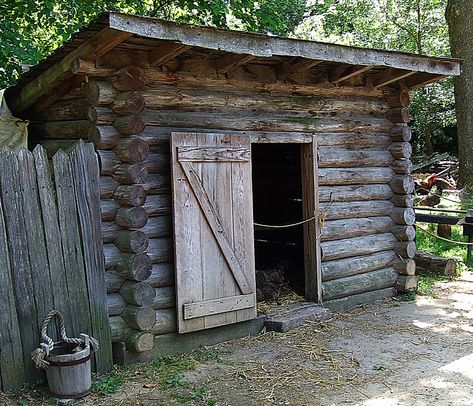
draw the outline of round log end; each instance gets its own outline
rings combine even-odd
[[[141,206],[145,203],[147,195],[143,187],[139,185],[121,185],[116,188],[113,195],[114,200],[121,205],[125,206],[129,206],[136,207]]]
[[[138,352],[151,351],[154,347],[155,341],[155,337],[153,333],[142,331],[131,331],[126,337],[125,342],[126,348],[131,351]]]
[[[151,258],[147,254],[143,253],[131,255],[124,255],[116,265],[116,272],[126,279],[137,281],[144,281],[150,277],[153,265]]]
[[[148,220],[148,216],[145,209],[141,207],[120,207],[115,213],[115,223],[121,227],[128,228],[136,228],[140,229],[145,226]]]
[[[121,316],[130,328],[142,331],[150,331],[155,324],[156,320],[155,310],[150,307],[141,307],[130,305],[128,305],[123,312]]]

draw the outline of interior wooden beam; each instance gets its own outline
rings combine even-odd
[[[228,54],[216,60],[216,69],[218,73],[226,73],[238,67],[247,63],[255,58],[255,56],[246,54],[242,55],[238,55]]]
[[[373,83],[374,87],[379,88],[389,85],[395,82],[399,81],[415,74],[417,72],[413,71],[389,69],[388,69],[378,74],[373,76]]]
[[[12,111],[16,114],[25,110],[41,99],[45,95],[49,95],[65,80],[72,76],[71,70],[71,65],[76,58],[80,58],[84,60],[93,60],[106,53],[117,45],[133,35],[133,33],[115,30],[107,27],[103,29],[65,56],[62,60],[55,64],[24,86],[18,94],[12,95],[9,99],[9,105]]]
[[[412,76],[407,80],[406,81],[406,87],[410,89],[411,89],[424,86],[428,84],[436,82],[443,79],[447,77],[448,76],[440,75],[433,75],[421,73]]]
[[[151,66],[158,66],[164,64],[169,61],[188,50],[191,47],[180,43],[176,43],[172,42],[170,43],[166,43],[153,50],[149,52],[149,61]]]
[[[342,65],[328,71],[329,83],[336,84],[342,82],[351,78],[357,76],[366,72],[373,68],[373,66],[352,66]]]
[[[282,63],[276,67],[276,75],[279,80],[284,80],[298,73],[308,70],[314,66],[319,65],[323,61],[313,60],[303,60],[292,64]]]

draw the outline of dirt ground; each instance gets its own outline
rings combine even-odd
[[[136,369],[133,376],[128,375],[124,384],[117,392],[107,396],[93,395],[77,404],[84,405],[209,405],[249,406],[258,405],[335,406],[344,405],[383,406],[406,405],[473,405],[473,273],[465,272],[459,279],[438,284],[432,297],[418,297],[416,301],[406,302],[395,300],[381,302],[343,314],[336,314],[332,320],[322,324],[311,324],[284,334],[268,333],[255,337],[237,340],[208,348],[191,370],[174,375],[164,387],[153,382],[149,374],[140,374],[141,367]]]

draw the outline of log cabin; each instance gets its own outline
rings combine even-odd
[[[290,279],[307,300],[340,311],[394,295],[414,274],[415,237],[411,171],[411,138],[409,106],[412,89],[461,73],[459,60],[353,47],[182,24],[109,12],[73,36],[65,45],[24,75],[7,92],[8,105],[17,116],[30,121],[30,147],[41,144],[52,154],[82,138],[94,143],[100,162],[102,236],[111,331],[117,353],[136,360],[234,337],[258,328],[255,293],[255,269],[270,269],[283,259],[292,262]],[[299,224],[289,228],[267,227],[290,224]]]

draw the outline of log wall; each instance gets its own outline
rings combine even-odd
[[[409,264],[416,250],[413,241],[412,181],[410,177],[410,131],[405,122],[406,114],[400,114],[399,94],[387,97],[378,89],[332,87],[313,90],[299,87],[296,96],[291,85],[267,87],[203,87],[204,82],[188,71],[178,75],[167,75],[159,69],[128,67],[117,71],[109,70],[106,77],[103,68],[95,78],[92,71],[82,90],[55,103],[31,123],[32,143],[42,143],[52,153],[80,138],[87,138],[95,143],[101,160],[101,189],[104,253],[107,272],[107,286],[113,340],[125,342],[134,351],[150,350],[153,345],[152,335],[176,331],[174,301],[174,281],[170,186],[169,140],[171,131],[247,133],[256,142],[300,142],[315,134],[319,148],[319,199],[325,218],[321,239],[324,302],[334,307],[346,306],[347,298],[378,298],[393,294],[397,273]]]

